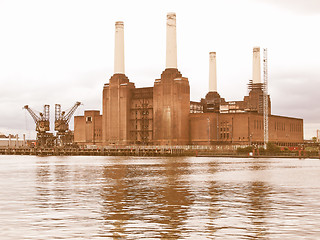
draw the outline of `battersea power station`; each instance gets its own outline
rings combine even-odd
[[[124,22],[115,22],[115,42],[114,73],[103,87],[102,102],[102,114],[97,110],[86,110],[83,116],[74,116],[74,141],[80,145],[98,145],[102,146],[119,145],[248,145],[264,145],[265,131],[264,125],[267,111],[268,118],[267,125],[268,130],[267,135],[268,141],[275,143],[280,146],[296,146],[303,143],[303,119],[272,115],[270,96],[264,97],[264,84],[261,80],[260,47],[253,47],[253,73],[248,85],[249,93],[242,101],[227,101],[221,97],[217,90],[216,65],[216,52],[209,52],[209,90],[205,97],[198,102],[190,100],[190,87],[188,79],[179,72],[177,64],[176,14],[168,12],[166,26],[166,67],[159,78],[154,80],[154,87],[136,88],[134,83],[125,75],[124,58]]]

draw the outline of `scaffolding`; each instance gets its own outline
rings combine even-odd
[[[267,48],[264,48],[263,51],[263,74],[264,78],[263,89],[263,105],[264,123],[264,146],[265,150],[267,148],[267,144],[269,140],[268,137],[269,137],[269,133],[268,128],[269,124],[268,120],[269,115],[268,96],[268,69],[267,52]]]
[[[143,98],[144,99],[140,99],[140,106],[139,110],[140,114],[140,130],[138,131],[140,135],[141,142],[143,145],[147,145],[150,139],[149,138],[149,119],[148,114],[149,116],[148,102],[147,100]]]
[[[250,97],[250,92],[252,91],[256,93],[258,93],[257,97],[257,105],[251,105],[250,103],[249,109],[245,109],[248,111],[255,111],[259,113],[263,114],[264,110],[264,83],[253,83],[253,80],[249,80],[248,89],[248,94]]]
[[[138,90],[134,93],[132,97],[134,101],[134,106],[131,107],[132,115],[131,114],[132,127],[130,131],[131,133],[131,137],[132,141],[136,144],[149,145],[152,141],[152,124],[153,120],[152,107],[152,101],[153,97],[152,92],[149,88],[143,88]]]

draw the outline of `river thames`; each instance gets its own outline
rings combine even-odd
[[[83,156],[61,157],[11,156],[0,156],[0,239],[155,239],[320,239],[320,160],[302,159],[257,159],[191,157],[177,158],[127,157],[88,157]]]

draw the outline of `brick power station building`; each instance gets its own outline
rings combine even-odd
[[[176,21],[176,13],[167,13],[166,66],[159,79],[154,80],[154,87],[138,88],[126,77],[124,69],[124,22],[115,22],[115,45],[114,74],[110,79],[108,83],[104,84],[102,100],[102,115],[97,111],[85,111],[83,116],[74,116],[74,141],[81,145],[131,145],[135,144],[148,145],[220,145],[224,144],[239,145],[264,144],[263,85],[261,81],[260,52],[260,47],[253,48],[253,78],[248,85],[249,89],[249,95],[244,97],[243,101],[225,101],[217,91],[216,66],[216,52],[209,53],[209,91],[205,97],[198,102],[190,101],[190,88],[188,78],[184,77],[177,68]],[[303,119],[271,115],[270,95],[268,96],[269,130],[268,140],[282,146],[295,146],[303,142]]]

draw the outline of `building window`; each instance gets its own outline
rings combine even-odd
[[[91,116],[87,116],[86,118],[86,122],[92,122],[92,117]]]

